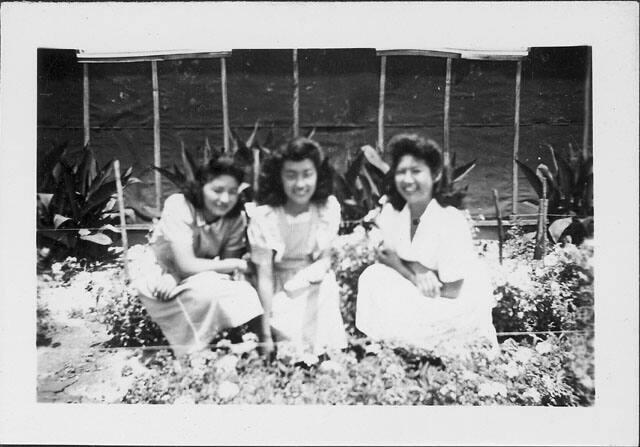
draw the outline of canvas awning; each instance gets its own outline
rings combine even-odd
[[[500,61],[511,60],[515,61],[520,60],[528,56],[530,48],[513,48],[473,49],[447,48],[435,48],[433,49],[378,49],[375,53],[379,56],[425,56],[449,58],[455,59],[457,58],[475,60],[493,60]]]
[[[118,51],[111,51],[107,52],[101,51],[94,51],[78,50],[77,55],[79,63],[103,63],[126,62],[158,61],[184,59],[203,58],[218,58],[229,57],[231,54],[231,50],[222,50],[218,49],[214,50],[200,49],[186,49],[184,50],[168,50],[146,51],[128,51],[124,52]]]

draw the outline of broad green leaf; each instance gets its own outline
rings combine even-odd
[[[180,142],[181,146],[181,156],[183,164],[185,171],[185,176],[187,181],[191,182],[195,181],[195,174],[196,168],[190,155],[185,148],[184,142],[181,138]]]
[[[38,201],[47,209],[49,208],[53,195],[54,194],[48,193],[38,193],[37,196]]]
[[[368,162],[377,168],[384,174],[385,174],[389,171],[390,167],[382,158],[376,149],[369,145],[364,145],[361,149],[365,156]]]
[[[80,235],[80,239],[84,240],[101,245],[110,245],[112,242],[111,238],[110,238],[106,235],[102,233],[94,233],[96,234],[92,234],[81,236]]]
[[[452,179],[451,181],[455,183],[456,182],[461,180],[470,172],[471,172],[476,165],[476,160],[474,160],[460,167],[456,168],[453,169]]]
[[[103,231],[106,230],[118,233],[122,232],[121,231],[121,229],[110,224],[105,224],[99,228],[99,231]]]
[[[542,198],[542,185],[540,180],[534,171],[526,165],[518,160],[516,160],[517,165],[520,167],[523,173],[536,193],[538,198]]]
[[[53,220],[54,228],[60,228],[64,223],[72,221],[72,219],[68,217],[58,214],[53,215]]]
[[[260,119],[257,119],[252,132],[252,133],[247,141],[245,145],[248,148],[253,148],[259,126]]]

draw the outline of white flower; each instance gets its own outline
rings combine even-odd
[[[240,389],[238,385],[232,382],[228,381],[222,381],[218,387],[217,392],[218,397],[223,400],[227,401],[232,399],[239,393]]]
[[[366,353],[371,353],[375,355],[379,354],[380,353],[382,348],[381,347],[379,344],[375,343],[370,343],[372,344],[366,345],[365,350]]]
[[[504,368],[504,369],[506,373],[509,378],[514,378],[520,375],[520,370],[518,366],[515,362],[512,361],[507,364]]]
[[[548,376],[544,376],[542,380],[544,387],[548,389],[552,389],[553,388],[555,384],[553,380]]]
[[[300,360],[304,363],[309,366],[315,365],[318,361],[318,356],[315,355],[310,353],[305,353],[301,355]]]
[[[550,341],[546,340],[537,344],[535,348],[538,353],[541,354],[546,354],[552,351],[553,349],[553,345]]]
[[[405,372],[404,368],[397,364],[391,364],[386,370],[387,375],[388,375],[395,378],[401,378],[405,376]]]
[[[539,403],[541,398],[540,393],[536,390],[533,388],[529,388],[524,394],[523,392],[523,397],[526,398],[532,399],[535,403]]]
[[[53,274],[56,275],[58,275],[62,273],[62,263],[58,262],[51,264],[51,269]]]
[[[518,362],[525,364],[526,363],[531,359],[532,355],[532,354],[531,350],[527,348],[521,347],[516,351],[514,355],[514,359]]]
[[[342,371],[343,367],[337,362],[333,360],[327,360],[323,362],[322,362],[319,367],[320,371],[332,373],[338,373]]]
[[[377,246],[383,241],[382,234],[381,230],[379,228],[375,227],[369,231],[368,235],[369,241],[371,246]]]
[[[557,264],[559,260],[558,261],[558,257],[554,254],[550,254],[546,256],[545,256],[543,260],[544,265],[547,266],[553,266]]]
[[[180,396],[174,400],[174,404],[193,404],[196,402],[195,401],[192,396],[188,395],[182,395]]]
[[[236,355],[225,355],[216,362],[216,367],[220,370],[227,373],[234,372],[239,359]]]
[[[502,395],[507,396],[507,390],[505,385],[497,382],[486,382],[481,384],[478,388],[478,392],[479,396],[486,397],[498,395]]]
[[[475,381],[477,378],[477,374],[469,370],[464,370],[463,374],[462,372],[461,378],[466,381]]]
[[[258,338],[256,334],[252,332],[247,332],[242,336],[242,340],[245,342],[253,341],[256,342],[258,341]]]

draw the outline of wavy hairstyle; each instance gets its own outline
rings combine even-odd
[[[443,170],[443,161],[442,152],[439,146],[434,140],[425,138],[417,134],[402,133],[392,137],[387,146],[391,157],[391,164],[387,180],[386,191],[391,205],[397,210],[401,210],[406,202],[396,188],[394,174],[402,157],[406,155],[410,155],[425,162],[429,168],[434,179],[440,174],[443,174],[433,186],[433,196],[441,206],[452,206],[459,209],[464,209],[465,190],[457,190],[447,184]]]
[[[301,161],[307,159],[312,160],[317,172],[317,182],[315,191],[310,201],[317,205],[325,205],[327,198],[333,193],[332,172],[328,160],[324,155],[321,147],[316,141],[303,137],[298,137],[292,139],[273,153],[270,157],[264,161],[259,178],[259,186],[256,200],[259,205],[280,206],[284,205],[287,200],[281,178],[284,161]]]
[[[196,209],[203,210],[204,206],[203,195],[203,186],[220,176],[224,175],[228,175],[236,179],[238,184],[242,183],[244,176],[243,170],[230,159],[225,157],[212,160],[207,164],[198,167],[195,173],[195,181],[186,183],[182,190],[185,197]],[[239,199],[236,205],[223,217],[237,217],[243,209],[243,205]]]

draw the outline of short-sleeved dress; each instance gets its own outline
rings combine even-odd
[[[233,281],[230,276],[212,271],[203,272],[186,277],[181,276],[175,266],[172,244],[192,244],[196,256],[202,258],[223,258],[240,256],[245,248],[245,237],[246,219],[243,214],[233,218],[221,218],[209,225],[205,220],[202,212],[198,210],[181,194],[174,194],[167,198],[161,217],[153,232],[150,243],[162,272],[172,274],[178,283],[173,292],[177,298],[167,301],[159,301],[149,293],[158,277],[140,278],[136,283],[141,301],[154,321],[158,324],[177,356],[204,348],[218,332],[224,329],[238,326],[262,314],[263,310],[255,290],[247,281]]]
[[[318,259],[325,250],[329,248],[337,235],[340,221],[340,207],[335,197],[330,196],[324,206],[311,206],[309,211],[294,217],[285,213],[282,207],[258,206],[249,212],[250,221],[248,231],[252,261],[257,264],[261,264],[273,262],[274,278],[274,295],[272,301],[271,325],[278,338],[287,339],[300,349],[317,354],[346,347],[347,341],[340,310],[339,291],[334,272],[329,270],[320,284],[311,284],[301,289],[287,293],[283,288],[284,284],[298,272]]]
[[[497,342],[492,320],[491,311],[494,302],[488,276],[473,249],[471,233],[465,216],[461,211],[452,207],[443,207],[433,198],[421,217],[413,239],[410,238],[410,211],[407,205],[400,211],[395,210],[390,203],[385,204],[377,220],[385,244],[396,251],[401,259],[418,262],[430,269],[436,270],[442,282],[464,281],[457,298],[431,298],[423,296],[416,286],[391,268],[381,264],[375,264],[367,268],[359,279],[356,309],[356,327],[371,338],[394,340],[430,349],[441,347],[459,348],[470,342],[482,339],[495,346]]]

